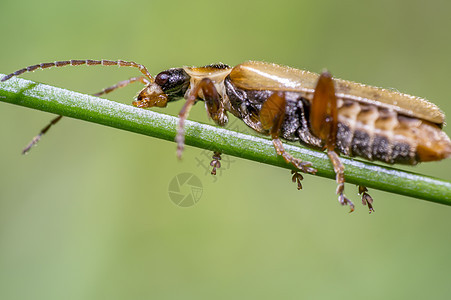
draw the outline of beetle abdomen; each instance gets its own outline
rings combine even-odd
[[[414,164],[424,161],[434,161],[448,157],[451,153],[451,143],[448,136],[435,124],[419,119],[401,115],[394,111],[369,105],[362,104],[354,101],[338,100],[338,115],[337,150],[346,155],[363,157],[369,160],[376,160],[391,164],[395,163]]]

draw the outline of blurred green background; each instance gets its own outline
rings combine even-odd
[[[0,103],[0,293],[0,299],[297,299],[451,299],[451,207],[372,190],[377,213],[368,215],[367,208],[359,204],[355,186],[347,185],[347,193],[358,205],[353,215],[337,203],[334,181],[306,175],[303,191],[297,191],[287,170],[225,156],[223,171],[214,179],[202,168],[210,162],[204,150],[188,147],[181,162],[175,158],[175,144],[131,133],[67,118],[54,128],[27,157],[20,156],[21,149],[53,116],[47,113]],[[451,116],[449,84],[451,61],[451,1],[418,1],[286,1],[84,1],[0,1],[1,48],[0,73],[8,73],[31,64],[57,60],[91,58],[134,60],[147,66],[153,74],[170,67],[221,62],[234,65],[247,60],[262,60],[317,71],[327,68],[337,77],[395,89],[430,99]],[[86,93],[94,93],[112,84],[138,74],[135,69],[104,67],[70,67],[26,74],[22,77]],[[185,172],[193,173],[201,180],[204,190],[200,200],[194,207],[182,208],[169,201],[168,185],[176,175]],[[451,180],[451,159],[405,169]],[[130,104],[140,87],[136,84],[110,95],[109,99]],[[189,118],[209,123],[202,105],[197,105]],[[161,111],[175,115],[183,103],[178,102]]]

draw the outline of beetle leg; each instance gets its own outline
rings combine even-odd
[[[303,180],[303,176],[297,171],[293,170],[291,171],[292,177],[292,181],[293,183],[297,183],[297,189],[300,190],[302,189],[302,186],[301,181]]]
[[[206,78],[205,82],[201,88],[202,90],[204,100],[205,98],[206,109],[209,116],[217,125],[221,126],[225,126],[228,121],[228,116],[224,109],[224,105],[219,94],[216,89],[213,82],[210,79]]]
[[[117,84],[104,89],[100,92],[91,95],[95,96],[98,96],[109,93],[119,88],[121,88],[138,81],[146,85],[150,83],[150,82],[145,76],[142,76],[138,77],[134,77],[127,80],[122,81],[118,83]],[[50,121],[40,132],[37,136],[35,136],[27,146],[22,150],[22,154],[26,154],[30,151],[32,147],[38,143],[43,135],[49,130],[52,125],[54,125],[61,120],[63,116],[61,115],[60,115]]]
[[[286,162],[291,164],[297,168],[299,170],[305,173],[315,174],[317,170],[311,167],[311,163],[309,162],[305,162],[300,159],[294,157],[287,152],[286,151],[283,146],[282,141],[278,138],[273,138],[272,141],[277,154],[283,157],[283,158]]]
[[[338,155],[335,151],[331,150],[328,150],[327,153],[333,165],[334,170],[336,175],[336,181],[338,185],[337,187],[336,194],[338,194],[338,200],[341,205],[349,205],[350,207],[350,212],[354,212],[354,205],[352,201],[347,198],[344,194],[344,165],[342,164]]]
[[[312,174],[316,173],[316,169],[312,168],[310,162],[304,162],[301,160],[290,155],[284,148],[282,142],[279,138],[280,133],[283,120],[284,120],[286,103],[285,94],[282,92],[276,92],[271,95],[263,104],[260,112],[260,121],[264,130],[269,130],[271,135],[273,144],[278,155],[281,155],[287,163],[294,165],[298,169],[303,172]]]
[[[212,157],[213,159],[210,164],[213,168],[211,172],[211,175],[216,175],[217,168],[220,168],[221,166],[220,159],[221,161],[221,152],[219,152],[215,151]]]
[[[328,156],[333,165],[336,176],[338,200],[341,205],[350,205],[350,212],[354,211],[354,205],[344,194],[344,166],[341,162],[339,156],[335,151],[337,130],[338,126],[337,99],[335,93],[334,83],[331,74],[327,72],[323,72],[319,78],[315,90],[312,102],[310,114],[310,123],[313,134],[324,141]]]
[[[220,97],[214,85],[213,81],[208,78],[204,78],[196,85],[191,89],[187,97],[184,105],[179,113],[179,120],[178,124],[177,133],[175,140],[177,143],[177,155],[180,159],[184,148],[185,134],[185,130],[184,125],[187,118],[188,118],[189,112],[191,108],[199,97],[199,93],[201,90],[207,104],[207,108],[214,121],[219,111],[220,104]],[[220,125],[222,124],[216,122]]]
[[[367,193],[368,191],[366,187],[361,185],[359,185],[358,188],[359,192],[358,192],[362,197],[362,204],[364,205],[368,205],[369,211],[369,213],[374,212],[374,209],[372,205],[373,201],[372,197]]]

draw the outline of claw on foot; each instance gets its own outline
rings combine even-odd
[[[342,192],[340,195],[339,193],[338,199],[339,203],[344,206],[345,205],[349,205],[350,209],[350,213],[354,211],[355,207],[352,201],[347,198]]]
[[[310,174],[314,174],[318,171],[316,169],[311,167],[313,165],[309,162],[305,162],[301,160],[298,159],[294,159],[293,161],[293,165],[294,165],[302,172]]]
[[[219,152],[214,152],[213,156],[212,157],[213,159],[210,164],[213,168],[211,172],[211,175],[216,175],[217,168],[220,168],[221,166],[220,159],[221,161],[221,153]]]
[[[305,162],[299,159],[294,157],[287,152],[286,152],[280,139],[278,138],[273,138],[272,142],[278,155],[281,155],[286,162],[293,165],[294,166],[300,171],[306,173],[314,174],[318,171],[317,170],[311,167],[311,163],[309,162]]]
[[[369,213],[371,213],[375,211],[373,205],[373,200],[371,196],[367,193],[368,191],[366,187],[364,186],[360,186],[359,184],[359,195],[361,195],[362,199],[362,204],[364,205],[368,205],[369,211]]]
[[[355,207],[352,201],[347,198],[344,194],[344,183],[340,183],[337,187],[337,191],[336,192],[338,195],[338,200],[341,205],[349,205],[350,209],[350,213],[354,211]]]
[[[37,144],[40,140],[42,136],[42,133],[33,138],[31,142],[22,150],[22,154],[28,154],[32,147],[37,145]]]
[[[301,181],[303,180],[303,176],[297,171],[292,170],[291,173],[293,175],[292,177],[292,181],[293,183],[297,183],[297,189],[300,190],[302,189],[302,186]]]

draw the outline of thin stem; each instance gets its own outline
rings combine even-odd
[[[138,133],[167,140],[174,141],[176,133],[177,118],[172,116],[141,109],[99,98],[29,81],[18,78],[14,78],[0,84],[0,101],[32,108]],[[427,176],[376,165],[369,162],[362,162],[345,158],[341,158],[345,168],[345,182],[363,185],[372,188],[444,204],[451,205],[451,182],[438,179]],[[196,122],[186,121],[185,125],[186,131],[185,144],[267,164],[290,169],[294,168],[277,155],[270,140],[240,133]],[[316,175],[333,179],[335,176],[332,165],[325,153],[292,145],[285,145],[286,150],[295,157],[310,162],[318,171]]]

